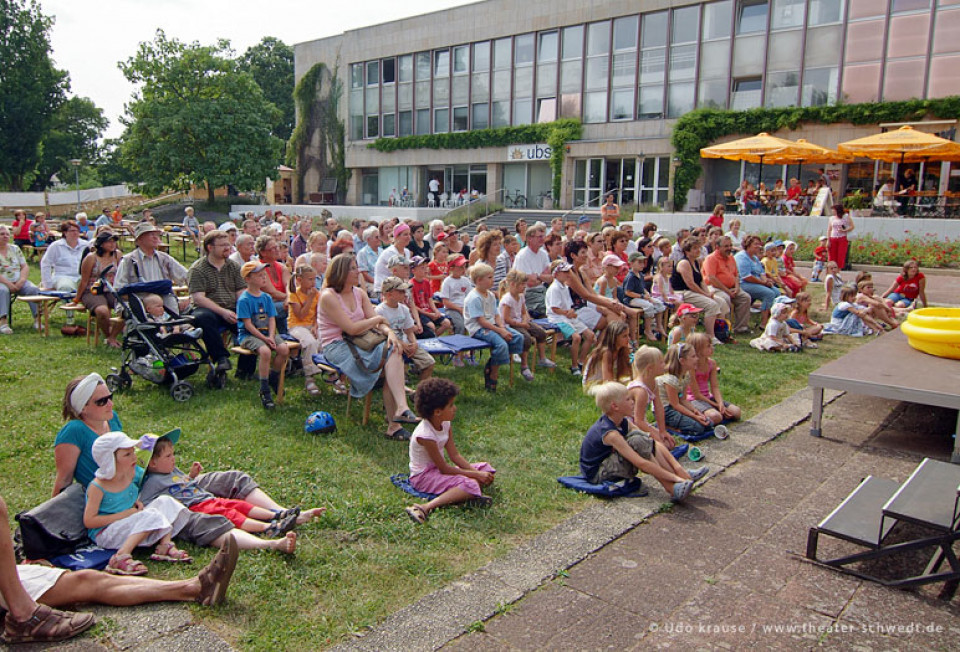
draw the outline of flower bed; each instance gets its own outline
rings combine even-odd
[[[848,255],[853,264],[865,264],[899,266],[909,259],[916,259],[922,267],[960,268],[960,240],[943,240],[936,234],[928,233],[922,235],[907,233],[907,237],[902,240],[880,240],[871,236],[855,237],[851,239]],[[792,240],[797,242],[796,260],[812,261],[814,248],[818,245],[816,238],[778,233],[776,234],[759,234],[765,239],[769,237]]]

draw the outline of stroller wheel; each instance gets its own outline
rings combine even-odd
[[[121,382],[121,386],[123,390],[129,389],[132,385],[132,379],[129,373],[124,370],[119,375]]]
[[[209,371],[206,379],[209,387],[219,390],[224,388],[226,384],[226,372]]]
[[[129,387],[129,383],[125,385],[122,378],[119,374],[111,373],[106,376],[105,383],[111,393],[118,393],[127,387]]]
[[[174,384],[170,389],[170,394],[173,399],[178,402],[184,402],[189,400],[193,396],[194,390],[191,384],[187,382],[181,381]]]

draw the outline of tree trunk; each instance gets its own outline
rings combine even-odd
[[[211,206],[213,206],[215,199],[214,189],[211,183],[208,181],[206,182],[207,190],[207,203]]]

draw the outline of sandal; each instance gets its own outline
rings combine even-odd
[[[428,513],[419,505],[414,504],[404,509],[411,520],[418,524],[424,524],[428,518]]]
[[[198,576],[201,588],[196,600],[200,604],[204,606],[214,606],[219,604],[224,600],[229,582],[236,566],[239,552],[239,548],[233,535],[227,535],[226,539],[220,549],[208,566],[201,570]]]
[[[319,396],[320,392],[312,377],[308,377],[305,382],[305,388],[308,393],[312,396]]]
[[[107,566],[105,572],[117,575],[144,576],[149,572],[146,566],[138,560],[134,559],[128,554],[115,554],[109,561]]]
[[[478,507],[490,507],[493,503],[493,499],[490,497],[481,495],[481,496],[469,498],[466,502],[466,504],[471,506]]]
[[[276,538],[284,535],[295,528],[299,513],[292,513],[282,518],[278,517],[271,521],[267,529],[260,533],[263,538]]]
[[[492,368],[489,363],[485,365],[483,370],[484,376],[484,388],[488,391],[492,392],[496,392],[497,386],[497,380],[492,379],[491,374]]]
[[[7,614],[4,623],[2,640],[7,644],[28,643],[32,642],[45,643],[62,641],[74,637],[93,626],[96,622],[95,616],[90,613],[63,611],[44,605],[38,605],[30,618],[22,622],[16,622],[11,615]]]
[[[399,415],[394,418],[394,421],[398,423],[415,424],[419,423],[422,420],[414,414],[411,410],[407,409]]]
[[[150,558],[154,561],[182,563],[192,563],[193,559],[186,551],[178,549],[172,542],[165,544],[159,544]]]
[[[400,441],[409,441],[411,437],[411,433],[401,426],[400,428],[393,432],[386,432],[384,436],[389,440]]]

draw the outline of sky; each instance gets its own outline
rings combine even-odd
[[[354,0],[350,2],[336,2],[332,0],[283,0],[277,3],[257,0],[50,0],[40,0],[42,14],[56,18],[50,37],[56,66],[70,73],[72,95],[88,97],[103,110],[110,122],[104,137],[118,137],[124,129],[118,119],[135,89],[123,76],[116,64],[134,55],[140,42],[153,40],[156,30],[163,29],[168,37],[187,42],[213,43],[219,38],[227,38],[238,55],[267,36],[273,36],[290,45],[333,35],[352,29],[470,3],[475,0]]]

